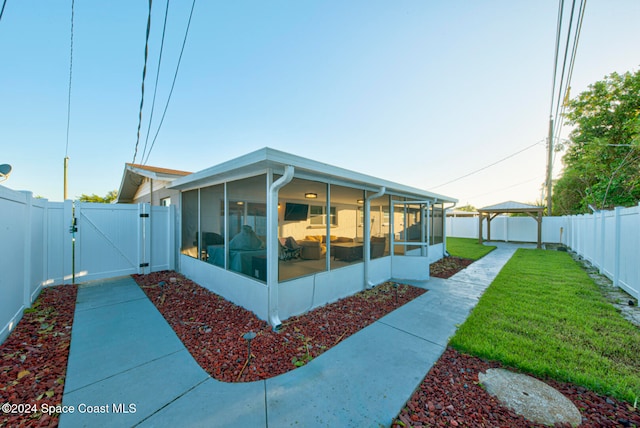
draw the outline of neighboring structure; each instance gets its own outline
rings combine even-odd
[[[452,210],[448,210],[446,216],[449,217],[459,218],[476,217],[479,215],[477,211],[472,211]]]
[[[537,248],[541,248],[542,232],[542,214],[545,207],[542,206],[530,205],[512,201],[508,201],[502,203],[478,209],[479,217],[479,225],[478,240],[480,244],[482,244],[483,238],[483,223],[482,221],[486,215],[487,223],[487,240],[491,241],[491,220],[500,214],[521,213],[525,213],[537,221],[538,228],[537,239]]]
[[[152,205],[169,205],[176,202],[179,195],[179,191],[167,189],[167,186],[175,179],[191,174],[190,172],[169,169],[137,164],[127,163],[125,168],[116,203],[149,203]]]
[[[429,278],[429,263],[440,259],[445,252],[444,204],[458,202],[451,198],[336,167],[268,148],[264,148],[233,160],[175,180],[166,189],[182,192],[178,212],[181,247],[179,259],[180,271],[203,286],[248,309],[277,329],[283,320],[392,278],[424,280]]]

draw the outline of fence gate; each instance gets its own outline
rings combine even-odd
[[[150,273],[151,247],[151,229],[150,208],[149,204],[119,204],[75,203],[75,227],[73,223],[70,230],[75,240],[75,281],[79,282],[139,273]]]

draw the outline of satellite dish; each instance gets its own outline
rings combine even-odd
[[[7,164],[4,164],[0,165],[0,182],[2,182],[6,180],[9,176],[12,170],[12,169],[11,165]]]

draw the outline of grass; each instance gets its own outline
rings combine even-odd
[[[477,239],[469,238],[453,238],[447,237],[447,252],[452,256],[474,260],[478,260],[496,248],[495,246],[486,246],[479,244]]]
[[[527,250],[519,249],[505,266],[483,296],[470,316],[452,339],[450,345],[460,351],[483,358],[500,361],[504,364],[541,377],[548,377],[586,387],[598,393],[634,403],[640,394],[640,330],[621,316],[613,306],[607,302],[597,286],[567,253],[541,250]]]

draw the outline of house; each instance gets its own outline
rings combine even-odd
[[[126,163],[121,184],[118,193],[116,203],[149,203],[152,205],[169,205],[179,197],[179,191],[167,189],[167,185],[177,178],[192,174],[189,172],[169,169],[130,163]]]
[[[175,179],[166,186],[167,191],[180,192],[177,216],[180,250],[178,266],[181,273],[218,294],[252,311],[277,329],[283,320],[390,279],[424,280],[429,278],[429,263],[442,258],[445,251],[444,212],[455,203],[455,199],[268,148],[264,148],[201,171]]]

